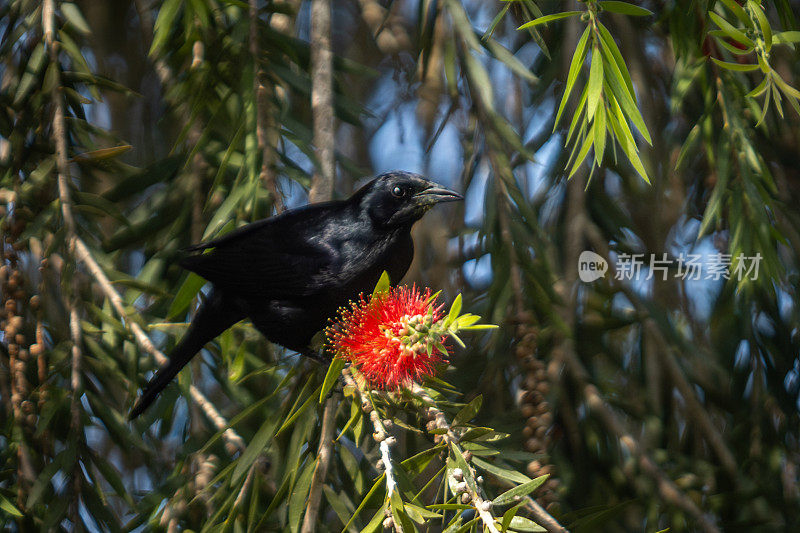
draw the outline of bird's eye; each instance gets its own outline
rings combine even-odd
[[[405,196],[406,192],[405,188],[404,188],[400,186],[395,186],[392,190],[393,197],[394,196],[399,198]]]

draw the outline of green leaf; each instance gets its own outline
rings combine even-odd
[[[558,20],[582,14],[582,11],[568,11],[566,12],[556,13],[537,18],[522,25],[517,28],[517,30],[520,30],[548,23],[552,21]]]
[[[714,12],[709,12],[709,16],[720,29],[729,37],[746,46],[754,46],[753,41],[746,36],[743,32],[733,26],[723,18]]]
[[[546,532],[547,530],[543,527],[537,524],[531,520],[527,518],[519,516],[514,516],[511,520],[510,524],[510,528],[515,531],[530,532]]]
[[[509,509],[504,513],[501,526],[501,531],[506,532],[510,525],[512,520],[516,515],[519,510],[522,506],[524,502],[520,502],[520,503],[513,507]]]
[[[22,512],[0,493],[0,509],[13,516],[19,517],[23,516]]]
[[[719,66],[728,70],[734,71],[745,72],[758,70],[761,67],[757,64],[743,64],[731,62],[727,62],[719,60],[711,56],[712,61]]]
[[[501,494],[493,500],[493,504],[499,506],[505,505],[516,502],[523,497],[531,493],[545,482],[549,475],[544,475],[517,486]]]
[[[599,51],[599,47],[596,42],[593,46],[588,84],[587,97],[587,117],[590,121],[593,117],[601,97],[603,84],[603,61]]]
[[[588,40],[590,33],[590,28],[587,26],[578,43],[570,65],[564,93],[560,102],[555,121],[553,130],[554,132],[559,123],[561,115],[565,107],[585,59],[588,46]]]
[[[773,38],[773,42],[779,44],[784,44],[795,43],[800,42],[800,31],[785,31],[774,34]]]
[[[618,71],[620,77],[624,82],[630,96],[632,100],[635,100],[635,94],[632,79],[620,50],[609,31],[602,23],[598,23],[598,27],[601,39],[601,51],[608,61],[616,66],[615,72]]]
[[[653,13],[645,8],[621,1],[606,0],[598,2],[599,6],[605,11],[633,16],[646,16],[653,15]]]
[[[149,54],[153,55],[166,45],[169,34],[173,27],[173,22],[183,3],[183,0],[165,0],[161,7],[156,21],[154,27],[154,35]]]
[[[206,282],[202,277],[192,272],[190,272],[176,294],[171,304],[167,314],[168,320],[173,320],[186,312],[194,298]]]
[[[83,16],[80,10],[74,3],[68,2],[63,2],[60,7],[62,13],[67,21],[79,32],[84,35],[88,35],[91,33],[91,29]]]
[[[752,0],[748,0],[748,5],[750,8],[751,12],[755,13],[759,26],[764,37],[766,51],[768,52],[771,50],[773,42],[773,36],[771,27],[760,4]]]
[[[464,55],[464,67],[471,82],[470,87],[475,89],[476,94],[472,94],[473,98],[479,98],[483,105],[490,109],[493,109],[494,103],[494,95],[492,82],[484,66],[472,53],[466,52]]]
[[[457,319],[462,308],[462,297],[460,293],[459,293],[454,300],[447,317],[445,321],[445,327],[447,327],[451,324]]]
[[[22,102],[28,94],[35,86],[39,80],[39,75],[47,60],[44,44],[41,41],[32,51],[26,64],[24,72],[17,86],[14,96],[13,104],[16,105]]]
[[[577,156],[576,156],[571,169],[568,176],[568,179],[572,177],[576,172],[585,158],[593,144],[593,135],[586,135]]]
[[[230,485],[233,486],[243,477],[254,463],[258,457],[271,441],[275,433],[277,422],[269,419],[264,422],[243,453],[238,460],[231,479]]]
[[[331,362],[328,369],[321,388],[319,403],[322,404],[330,391],[333,388],[346,364],[346,360],[336,355]]]
[[[315,468],[316,460],[308,460],[304,468],[302,473],[297,480],[288,499],[289,526],[291,531],[297,531],[304,510]]]
[[[743,24],[751,28],[753,24],[749,17],[745,11],[739,4],[736,0],[720,0]]]
[[[373,291],[372,296],[382,293],[386,292],[390,289],[391,285],[391,281],[387,272],[383,271]]]
[[[459,411],[453,419],[451,425],[454,426],[461,426],[465,424],[475,417],[479,411],[482,404],[482,395],[479,394],[471,401]]]
[[[633,93],[629,91],[622,73],[613,59],[613,57],[604,56],[606,71],[611,73],[605,78],[611,91],[607,91],[616,96],[617,101],[626,115],[637,128],[648,144],[652,145],[652,140],[647,127],[635,101]]]
[[[594,155],[595,161],[598,166],[602,164],[605,147],[606,137],[606,116],[605,105],[600,105],[597,109],[595,120],[592,130],[594,139]]]
[[[365,506],[367,505],[371,497],[378,489],[385,480],[385,473],[382,473],[375,482],[367,494],[356,509],[349,521],[342,530],[343,533],[351,526]],[[380,512],[380,522],[384,518],[381,510]],[[385,504],[381,509],[385,509],[386,505]]]
[[[517,57],[501,44],[492,38],[486,41],[483,41],[484,45],[495,58],[502,62],[514,73],[531,83],[537,82],[538,78],[532,73],[530,69],[523,65]]]
[[[476,457],[473,457],[473,463],[478,467],[489,473],[490,473],[500,478],[516,483],[526,484],[533,480],[529,477],[517,471],[505,468]]]
[[[651,183],[649,179],[640,158],[631,132],[625,120],[625,118],[616,100],[611,102],[614,113],[608,113],[607,118],[612,127],[616,138],[620,146],[623,150],[634,168],[647,183]]]

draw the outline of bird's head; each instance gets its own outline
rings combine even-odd
[[[366,211],[374,223],[382,227],[395,227],[412,224],[423,216],[429,210],[438,203],[462,200],[463,196],[440,185],[428,180],[417,174],[399,171],[392,171],[378,176],[367,184],[356,194],[361,196],[361,205]]]

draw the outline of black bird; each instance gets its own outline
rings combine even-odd
[[[191,247],[187,251],[199,253],[183,258],[178,264],[211,282],[212,288],[183,337],[170,354],[168,363],[160,369],[145,387],[129,415],[132,420],[142,413],[165,387],[203,346],[240,320],[248,318],[268,340],[307,355],[312,353],[309,346],[313,336],[327,325],[339,308],[362,293],[370,293],[384,270],[395,284],[406,274],[413,257],[412,225],[437,203],[464,199],[461,195],[415,174],[396,171],[379,175],[345,200],[307,205],[242,227],[220,238]]]

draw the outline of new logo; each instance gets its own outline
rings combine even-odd
[[[591,251],[584,251],[579,255],[578,268],[578,273],[580,280],[586,283],[592,282],[604,276],[608,269],[607,261],[601,256]]]

